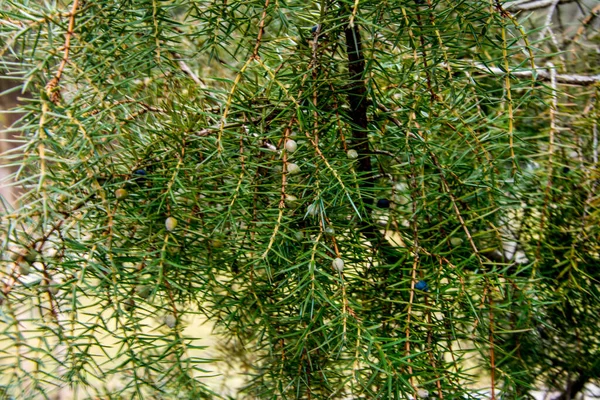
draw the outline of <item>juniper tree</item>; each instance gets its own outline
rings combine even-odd
[[[133,398],[216,398],[202,378],[214,371],[211,360],[193,356],[200,343],[185,326],[200,313],[212,323],[222,342],[241,346],[251,366],[239,398],[475,398],[483,378],[491,398],[524,398],[541,386],[561,389],[568,399],[600,375],[599,328],[597,159],[598,83],[596,9],[581,3],[584,19],[559,33],[549,24],[559,11],[558,2],[438,1],[146,1],[4,1],[0,6],[3,73],[22,82],[18,90],[30,94],[12,131],[19,133],[18,146],[2,157],[19,168],[10,178],[21,197],[2,214],[1,380],[7,397],[47,399],[65,387],[80,397]],[[527,9],[542,6],[541,19]]]

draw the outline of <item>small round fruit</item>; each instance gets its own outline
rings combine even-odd
[[[55,280],[51,280],[48,285],[47,289],[50,294],[55,295],[58,293],[60,284],[56,281]]]
[[[168,217],[165,221],[165,226],[167,230],[167,231],[171,232],[172,231],[177,227],[178,221],[173,217]]]
[[[285,146],[286,151],[290,153],[294,153],[297,149],[297,143],[295,140],[291,140],[291,139],[286,141]]]
[[[163,321],[169,328],[171,328],[175,327],[176,323],[176,319],[174,315],[170,314],[168,314],[164,316]]]
[[[18,266],[18,271],[20,275],[25,276],[29,275],[31,273],[31,269],[30,265],[22,263],[21,262]]]
[[[318,215],[319,211],[319,208],[317,204],[315,203],[311,203],[307,208],[307,214],[311,216],[315,216]]]
[[[285,194],[285,202],[288,206],[293,205],[298,201],[298,199],[297,197],[293,195]]]
[[[459,237],[453,237],[449,239],[452,246],[456,247],[460,246],[463,242],[463,239]]]
[[[304,238],[304,233],[301,231],[296,231],[294,234],[294,238],[299,241],[303,240]]]
[[[10,252],[9,259],[12,261],[16,261],[20,258],[22,257],[20,252],[18,251],[13,250],[11,251]]]
[[[138,169],[133,172],[133,177],[135,182],[136,181],[140,183],[144,183],[146,180],[147,174],[146,170],[142,169]]]
[[[344,262],[341,258],[337,257],[339,258],[335,258],[332,263],[333,268],[338,272],[343,272],[344,268]]]
[[[123,306],[125,311],[131,311],[135,306],[135,300],[131,298],[128,298],[128,299],[124,301],[124,306]]]
[[[352,149],[347,151],[347,157],[350,159],[357,159],[358,157],[358,152],[356,150]]]
[[[420,388],[422,389],[418,389],[416,394],[418,398],[424,398],[422,399],[429,398],[429,392],[427,390]]]
[[[334,236],[335,234],[335,229],[329,226],[327,227],[326,227],[324,231],[326,235],[330,236]]]
[[[424,291],[428,291],[428,287],[427,283],[423,280],[419,280],[415,285],[415,289]]]
[[[387,199],[379,199],[377,202],[377,207],[380,208],[390,208],[390,204],[391,204],[389,200]]]
[[[214,248],[219,248],[223,247],[223,243],[220,239],[216,238],[211,240],[211,246]]]
[[[121,188],[122,189],[117,189],[115,192],[115,196],[117,200],[123,200],[128,197],[129,192],[125,189]]]
[[[149,285],[141,285],[141,284],[136,286],[135,290],[138,296],[145,299],[149,297],[152,291],[152,287]]]
[[[300,167],[295,163],[289,163],[287,166],[287,171],[289,175],[291,175],[296,174],[300,172]]]
[[[24,258],[28,263],[32,263],[36,261],[38,254],[38,252],[34,249],[29,249],[27,253],[24,257]]]

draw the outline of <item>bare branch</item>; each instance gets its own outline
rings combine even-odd
[[[585,86],[594,84],[600,81],[600,74],[594,75],[564,74],[556,74],[556,81],[557,83],[578,85]],[[520,78],[530,78],[534,75],[536,80],[541,81],[551,81],[551,73],[546,70],[540,69],[533,71],[530,69],[524,69],[522,70],[511,70],[510,74],[515,77]],[[479,71],[490,73],[493,75],[504,75],[506,72],[500,68],[488,66],[481,63],[473,63],[472,65]],[[445,67],[445,62],[441,65]]]
[[[516,1],[510,4],[507,4],[507,9],[511,11],[529,11],[548,7],[553,6],[556,0],[541,0],[533,1],[528,0],[524,1]],[[574,2],[576,0],[559,0],[558,4],[562,4]]]

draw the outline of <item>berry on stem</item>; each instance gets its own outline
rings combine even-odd
[[[300,172],[300,167],[295,163],[289,163],[287,166],[287,171],[289,175],[291,175],[296,174]]]
[[[176,319],[174,315],[170,314],[168,314],[163,317],[163,322],[170,328],[171,328],[175,327],[176,323]]]
[[[31,264],[32,263],[36,261],[38,254],[38,252],[34,249],[29,249],[27,253],[24,257],[27,262]]]
[[[387,199],[383,198],[384,199],[379,199],[377,202],[377,207],[380,208],[390,208],[390,206],[391,202]]]
[[[120,188],[122,189],[117,189],[115,192],[115,196],[117,200],[123,200],[128,197],[128,192],[126,189]]]
[[[165,221],[165,226],[167,231],[171,232],[172,231],[177,227],[178,221],[173,217],[168,217]]]
[[[451,245],[455,247],[456,247],[460,246],[463,242],[463,239],[459,237],[451,237],[450,240]]]
[[[334,269],[338,272],[343,272],[344,268],[344,262],[341,258],[337,257],[332,261],[332,265]]]
[[[297,142],[294,140],[289,139],[289,140],[286,141],[285,146],[286,151],[287,151],[290,153],[294,153],[297,149]]]
[[[428,287],[427,283],[423,280],[419,280],[415,285],[415,289],[427,292],[428,291]]]

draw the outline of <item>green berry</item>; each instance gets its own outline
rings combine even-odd
[[[297,164],[293,163],[289,163],[287,166],[287,171],[289,175],[291,175],[296,174],[300,172],[300,168]]]
[[[214,248],[221,248],[223,246],[223,242],[219,239],[212,239],[211,242],[211,246]]]
[[[123,200],[128,197],[129,192],[125,189],[121,188],[122,189],[117,189],[115,192],[115,196],[117,200]]]
[[[341,258],[337,257],[339,258],[335,258],[332,263],[333,268],[338,272],[343,272],[344,268],[344,262]]]
[[[47,289],[50,294],[55,295],[58,293],[60,284],[56,281],[55,280],[51,280],[48,285]]]
[[[38,254],[38,252],[34,249],[30,249],[24,257],[25,259],[28,263],[32,263],[36,261]]]
[[[287,194],[285,196],[285,203],[288,205],[292,205],[296,203],[298,199],[296,196]]]
[[[324,231],[326,235],[330,236],[334,236],[335,234],[335,229],[329,226],[327,227],[326,227]]]
[[[10,251],[10,256],[9,256],[11,261],[18,261],[21,256],[21,254],[17,251]]]
[[[131,298],[130,298],[126,300],[125,299],[124,306],[124,310],[127,311],[131,311],[135,306],[135,300]]]
[[[296,141],[290,139],[286,141],[285,146],[286,151],[290,153],[294,153],[297,149],[298,146]]]
[[[357,159],[358,157],[358,152],[355,150],[352,149],[347,151],[347,157],[350,159]]]
[[[25,276],[30,274],[31,273],[31,269],[30,265],[22,263],[21,262],[18,266],[18,270],[20,274],[20,275]]]
[[[167,230],[167,231],[171,232],[172,231],[177,227],[178,221],[173,217],[168,217],[165,221],[165,226]]]
[[[299,241],[303,240],[304,238],[304,233],[301,231],[296,231],[294,234],[294,238]]]
[[[168,314],[163,317],[163,322],[170,328],[171,328],[175,327],[176,323],[176,319],[174,315],[170,314]]]
[[[141,284],[136,286],[135,290],[138,296],[145,299],[149,297],[152,291],[152,287],[149,285],[141,285]]]
[[[449,239],[452,246],[456,247],[460,246],[463,242],[463,239],[459,237],[453,237]]]

